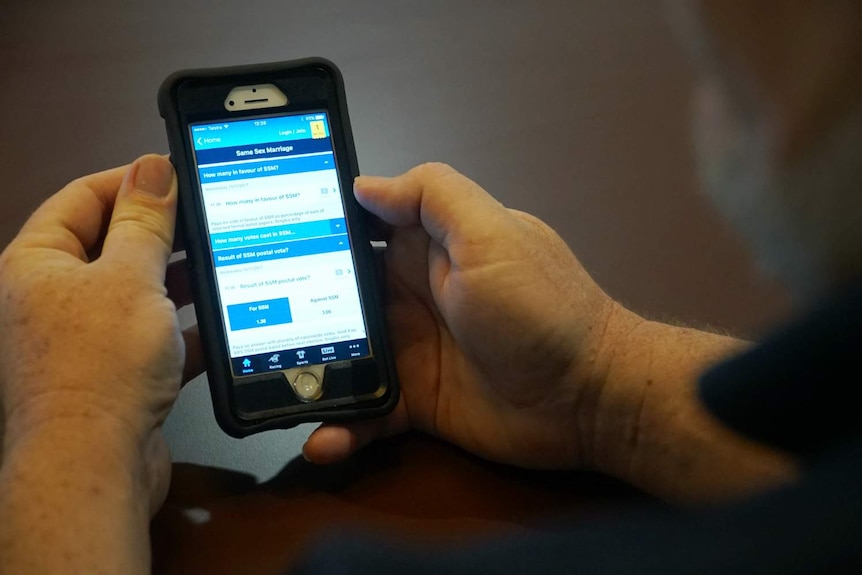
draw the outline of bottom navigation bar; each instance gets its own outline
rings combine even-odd
[[[253,375],[305,366],[362,358],[369,355],[369,348],[367,339],[357,340],[293,349],[277,352],[232,358],[233,373],[237,376]]]

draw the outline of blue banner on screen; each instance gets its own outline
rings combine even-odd
[[[263,159],[279,157],[288,157],[305,155],[331,151],[331,146],[328,140],[304,140],[289,142],[271,142],[264,144],[259,144],[211,149],[203,149],[196,152],[198,164],[211,164],[228,163],[243,160]]]
[[[190,126],[220,301],[225,321],[227,341],[235,376],[254,375],[283,364],[263,361],[277,356],[293,358],[292,366],[327,362],[365,356],[370,352],[351,248],[328,113],[322,111],[200,124]],[[337,350],[329,354],[321,350]]]
[[[249,248],[214,250],[214,258],[216,267],[231,265],[245,264],[290,258],[343,251],[349,250],[349,242],[346,234],[338,236],[333,236],[304,240],[296,240]]]
[[[266,177],[270,177],[274,175],[286,175],[328,170],[334,170],[335,161],[332,152],[326,153],[283,159],[224,164],[199,168],[199,175],[201,183],[212,183]]]
[[[346,230],[346,220],[342,218],[325,220],[261,228],[250,230],[241,230],[210,235],[213,250],[229,248],[240,246],[247,247],[268,244],[288,239],[295,240],[332,236],[344,234]]]
[[[257,144],[290,142],[306,140],[323,140],[330,141],[330,135],[327,114],[322,113],[260,118],[248,120],[193,125],[191,129],[193,144],[195,151],[247,146]]]

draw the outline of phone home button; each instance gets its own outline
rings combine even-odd
[[[309,371],[301,371],[296,377],[292,386],[300,400],[308,402],[315,401],[322,396],[322,386],[319,377],[315,374]]]

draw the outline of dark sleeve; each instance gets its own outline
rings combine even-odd
[[[814,468],[801,483],[732,506],[682,514],[643,512],[619,521],[592,522],[492,540],[467,547],[411,547],[368,534],[343,532],[318,542],[293,573],[297,575],[373,574],[440,575],[510,574],[523,573],[539,575],[629,575],[633,574],[690,575],[842,574],[862,573],[862,441]]]

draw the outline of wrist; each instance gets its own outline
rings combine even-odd
[[[94,433],[98,430],[111,431],[101,436],[101,444],[114,444],[119,448],[127,450],[139,446],[146,438],[155,425],[147,420],[144,410],[133,410],[126,407],[119,400],[104,397],[90,391],[66,389],[58,389],[40,393],[18,401],[7,400],[5,407],[5,437],[4,446],[18,442],[21,437],[42,431],[64,428],[75,434]]]
[[[583,390],[576,407],[581,448],[580,457],[582,465],[586,468],[610,475],[629,482],[627,462],[630,458],[634,442],[633,433],[637,433],[644,389],[635,383],[643,378],[637,374],[632,361],[636,355],[642,355],[649,350],[632,346],[632,336],[646,320],[616,302],[611,300],[604,327],[595,344],[590,374],[577,378],[575,385]],[[649,359],[641,357],[637,363],[649,363]]]
[[[101,466],[113,468],[117,475],[124,474],[133,477],[139,472],[143,459],[143,448],[144,442],[133,436],[127,427],[110,418],[83,416],[60,416],[48,421],[42,421],[34,425],[22,426],[18,420],[7,422],[3,448],[4,461],[36,448],[42,451],[51,451],[75,457],[78,462],[76,472]]]
[[[5,431],[2,450],[4,463],[19,457],[31,457],[37,451],[47,457],[75,460],[71,473],[85,473],[91,470],[99,474],[108,473],[120,482],[116,484],[126,486],[138,483],[143,473],[146,439],[140,425],[108,412],[104,407],[84,404],[74,401],[63,402],[61,397],[53,397],[49,400],[35,400],[20,404],[6,414]]]
[[[617,310],[603,342],[605,375],[591,422],[591,467],[620,479],[663,499],[685,502],[696,502],[733,497],[792,477],[793,464],[787,457],[739,436],[716,420],[698,400],[697,383],[701,373],[710,366],[743,349],[745,342],[717,334],[645,320],[630,312]]]
[[[139,442],[113,420],[97,417],[62,417],[24,429],[17,427],[6,437],[4,458],[0,470],[0,515],[4,518],[0,528],[0,545],[4,550],[0,562],[0,571],[15,571],[27,564],[35,573],[108,571],[128,573],[149,572],[148,539],[150,504],[144,463],[141,459]],[[51,541],[51,553],[44,553],[45,541]]]

